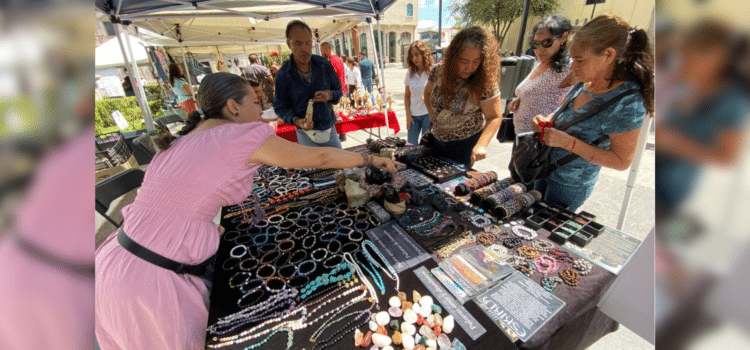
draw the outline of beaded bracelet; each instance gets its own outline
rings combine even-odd
[[[363,240],[364,238],[364,233],[363,235],[362,231],[356,230],[352,230],[347,236],[350,241],[355,242],[359,242]]]
[[[237,230],[232,230],[234,231],[229,231],[224,233],[222,239],[224,239],[226,241],[233,241],[241,235],[241,232]]]
[[[341,263],[345,261],[344,260],[342,256],[337,254],[331,254],[323,263],[323,267],[324,267],[328,269],[332,269],[336,267],[336,266]]]
[[[574,287],[578,285],[580,280],[580,276],[577,272],[570,268],[565,268],[567,269],[562,270],[559,275],[564,283],[566,284]]]
[[[293,276],[294,277],[297,271],[297,266],[293,264],[289,263],[282,266],[278,267],[277,271],[277,275],[279,276],[286,281],[290,280]]]
[[[532,242],[532,246],[538,250],[536,251],[543,252],[548,252],[553,249],[555,248],[555,244],[547,240],[541,239],[542,240],[537,240]]]
[[[333,216],[327,215],[325,215],[320,218],[320,222],[324,224],[331,224],[335,222],[336,222],[336,220]],[[329,203],[327,204],[331,204],[333,203]]]
[[[281,252],[277,250],[272,250],[266,253],[259,259],[261,263],[266,264],[270,264],[274,262],[281,256]]]
[[[310,249],[311,248],[316,244],[317,238],[316,236],[312,235],[304,238],[302,242],[302,247],[306,249]],[[309,242],[312,241],[311,243]]]
[[[503,245],[508,248],[511,249],[515,249],[521,246],[522,242],[520,238],[516,237],[508,237],[503,240]]]
[[[486,217],[482,215],[474,215],[469,218],[470,222],[475,226],[479,228],[483,228],[488,226],[491,225],[491,221]]]
[[[253,275],[248,272],[245,272],[241,271],[236,273],[229,279],[229,287],[232,288],[237,288],[242,285],[248,283],[251,279],[249,278]]]
[[[525,258],[529,259],[533,259],[540,255],[539,254],[539,253],[535,248],[527,246],[522,246],[517,248],[517,252],[522,256]]]
[[[559,264],[557,260],[547,255],[541,255],[533,259],[536,267],[541,273],[546,274],[556,273],[559,268]]]
[[[266,234],[259,234],[252,237],[253,244],[256,246],[261,246],[267,243],[268,243],[270,236]]]
[[[241,261],[237,258],[232,258],[225,260],[224,263],[223,262],[222,267],[224,271],[228,271],[233,269],[239,265]]]
[[[252,291],[243,294],[237,301],[237,303],[238,307],[243,308],[244,308],[249,306],[253,304],[245,304],[243,301],[247,300],[251,302],[251,303],[256,301],[265,295],[265,291],[260,287],[264,286],[262,284],[261,286]],[[256,297],[254,296],[258,293],[260,293],[260,295]]]
[[[264,264],[259,267],[256,271],[256,275],[258,278],[265,279],[271,278],[276,272],[276,267],[272,265]],[[270,269],[270,273],[263,273],[261,274],[262,271],[266,271]]]
[[[274,242],[279,243],[283,242],[284,241],[289,240],[293,237],[292,233],[288,232],[289,231],[285,231],[283,232],[279,232],[274,235],[273,235],[269,233],[268,235],[274,237]]]
[[[357,243],[353,242],[348,242],[343,245],[341,249],[341,253],[348,253],[353,254],[358,251],[360,247]]]
[[[280,277],[272,277],[270,278],[265,280],[264,285],[265,289],[269,292],[273,294],[278,293],[285,289],[286,289],[287,285],[286,281]],[[281,284],[281,288],[272,288],[270,285],[271,282],[275,282],[275,284]]]
[[[316,270],[317,266],[317,265],[316,261],[312,260],[305,260],[297,266],[296,276],[307,276],[311,273]],[[312,267],[310,268],[306,268],[310,265],[311,263]]]
[[[320,236],[320,241],[323,242],[328,242],[337,237],[337,235],[335,231],[327,231]]]
[[[345,217],[338,221],[338,225],[343,226],[350,227],[354,225],[354,221],[352,219]]]
[[[329,241],[326,248],[331,254],[335,254],[339,252],[342,248],[342,244],[339,240],[335,239],[331,239],[333,240]]]
[[[249,271],[254,269],[260,265],[260,261],[254,257],[250,257],[241,261],[239,264],[239,269],[245,271]]]
[[[355,222],[353,227],[354,227],[355,230],[361,231],[365,231],[369,228],[370,224],[368,222],[364,221],[362,222]]]
[[[591,272],[593,267],[591,263],[587,260],[582,258],[577,258],[579,259],[574,260],[572,266],[578,273],[578,274],[583,276],[587,275]]]
[[[238,245],[234,247],[233,247],[231,251],[230,252],[230,257],[239,259],[246,255],[247,251],[247,247],[243,245]],[[236,251],[239,249],[241,253]]]
[[[537,237],[537,232],[531,229],[524,226],[518,225],[512,227],[512,232],[517,236],[525,240],[532,240]]]
[[[316,262],[320,262],[324,260],[328,255],[328,250],[325,248],[318,248],[314,250],[313,250],[311,254],[310,255],[312,259]],[[316,253],[319,256],[320,256],[321,252],[324,256],[320,257],[316,257]]]
[[[563,282],[562,279],[556,276],[551,276],[545,275],[541,278],[540,283],[543,288],[550,293],[554,291],[557,286],[558,285]]]
[[[531,277],[534,273],[534,264],[528,261],[524,260],[517,262],[516,269],[518,270],[522,273],[528,277]]]

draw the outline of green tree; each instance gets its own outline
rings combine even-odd
[[[460,19],[458,23],[462,26],[466,26],[478,24],[488,25],[492,28],[492,32],[497,40],[499,45],[502,45],[510,27],[515,20],[522,16],[524,7],[525,1],[521,0],[465,0],[453,2],[450,9],[453,15]],[[557,0],[531,0],[531,5],[529,9],[529,16],[539,17],[547,15],[559,7]]]

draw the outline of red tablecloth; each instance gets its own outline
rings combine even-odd
[[[385,118],[382,113],[372,113],[365,115],[360,115],[350,120],[343,120],[335,123],[336,130],[340,134],[365,129],[386,126]],[[281,137],[292,142],[297,142],[296,130],[295,126],[280,122],[277,127],[276,134]],[[400,128],[394,111],[390,111],[388,114],[389,127],[394,130],[394,134],[399,132]]]

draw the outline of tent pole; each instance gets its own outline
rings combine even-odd
[[[618,220],[617,226],[617,230],[622,231],[630,202],[642,156],[645,150],[646,143],[648,138],[648,134],[653,118],[647,115],[640,132],[638,143],[626,185],[625,195]]]
[[[381,78],[380,80],[382,89],[381,100],[382,98],[383,109],[385,110],[386,132],[386,137],[390,136],[390,129],[388,117],[388,112],[385,107],[386,103],[386,97],[387,95],[385,83],[384,66],[384,54],[385,50],[382,32],[380,25],[380,17],[379,14],[376,18],[378,30],[379,32],[378,39],[380,42],[380,49],[381,57],[380,64]]]
[[[185,71],[185,75],[187,79],[187,83],[191,85],[190,92],[191,90],[191,95],[194,101],[198,101],[197,100],[193,91],[190,77],[191,76],[190,72],[185,55],[182,44],[182,42],[180,39],[180,45],[181,55],[183,59],[183,62]],[[197,83],[197,76],[196,78],[196,85]]]
[[[130,65],[130,69],[131,73],[129,74],[131,83],[137,87],[136,92],[136,98],[142,113],[142,115],[146,124],[147,130],[151,131],[155,130],[149,107],[145,98],[145,95],[142,84],[140,82],[140,75],[137,68],[137,63],[130,44],[129,35],[126,31],[125,33],[127,52],[124,47],[121,36],[123,32],[121,24],[117,23],[115,26],[117,37],[121,48],[125,63]],[[132,60],[128,61],[126,52],[130,53]]]

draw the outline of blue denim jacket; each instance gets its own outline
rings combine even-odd
[[[275,113],[287,123],[294,126],[293,117],[304,118],[307,110],[308,101],[314,97],[315,92],[320,91],[330,90],[332,94],[332,99],[326,103],[319,102],[313,103],[313,130],[325,130],[334,126],[335,120],[332,104],[337,104],[342,96],[341,82],[329,61],[322,56],[312,55],[309,65],[312,74],[311,83],[309,83],[297,73],[295,61],[293,55],[287,60],[276,74],[274,107]]]

